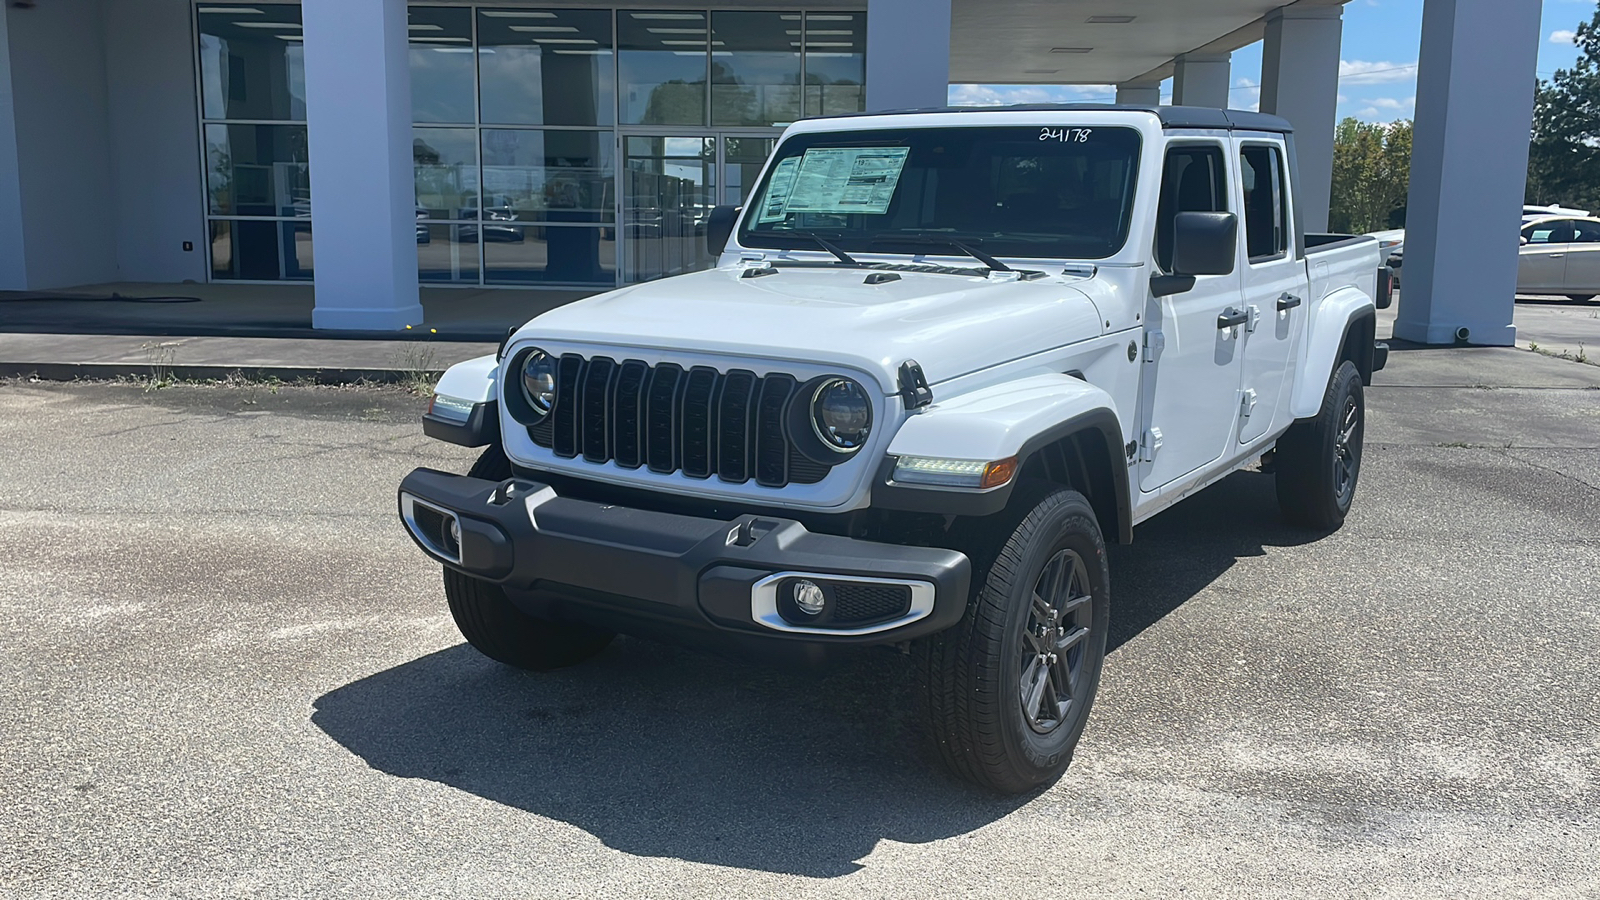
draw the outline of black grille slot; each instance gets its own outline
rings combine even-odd
[[[553,451],[559,456],[571,458],[579,454],[579,389],[585,361],[580,356],[569,354],[562,357],[559,364],[557,382],[557,400],[550,416],[554,421],[552,443]]]
[[[752,437],[753,411],[759,381],[753,372],[733,369],[723,378],[717,410],[717,471],[720,479],[733,483],[742,483],[749,480],[750,458],[753,442]]]
[[[763,379],[757,404],[755,432],[755,477],[758,484],[765,486],[783,486],[789,482],[788,466],[789,448],[784,431],[784,415],[789,399],[798,384],[794,378],[785,374],[774,374]]]
[[[653,471],[664,474],[676,471],[678,467],[678,423],[677,410],[683,371],[678,365],[668,363],[657,366],[653,372],[647,394],[646,456],[649,468]]]
[[[789,374],[760,375],[738,368],[725,373],[703,366],[688,370],[669,362],[654,366],[636,359],[619,362],[607,357],[586,358],[569,353],[558,360],[556,399],[551,413],[526,431],[538,446],[550,448],[556,455],[599,464],[614,460],[622,468],[646,467],[662,475],[677,472],[696,478],[716,477],[738,485],[754,480],[763,487],[822,482],[831,468],[804,457],[789,438],[787,419],[799,382]]]
[[[909,587],[901,585],[886,585],[851,583],[834,583],[832,587],[834,608],[831,620],[836,623],[848,623],[860,625],[892,620],[908,613],[910,608],[911,592]]]
[[[683,395],[681,421],[682,445],[681,467],[685,475],[697,478],[708,478],[713,470],[712,459],[713,447],[712,434],[715,416],[713,403],[719,378],[716,370],[704,367],[695,367],[689,371]]]
[[[613,455],[619,466],[637,469],[643,462],[644,393],[650,370],[646,363],[636,360],[627,360],[621,366],[614,381],[615,387],[612,402]]]
[[[595,357],[589,361],[583,375],[581,406],[581,434],[584,459],[590,462],[601,463],[610,460],[608,407],[610,400],[611,377],[616,368],[615,360],[605,357]]]

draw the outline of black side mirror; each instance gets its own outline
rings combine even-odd
[[[1173,251],[1173,274],[1182,276],[1227,275],[1234,271],[1237,255],[1237,216],[1226,212],[1181,212],[1176,215]]]
[[[734,206],[716,206],[710,211],[707,221],[706,232],[707,252],[714,257],[719,256],[723,251],[732,234],[740,209]]]

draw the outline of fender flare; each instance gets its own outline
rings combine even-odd
[[[1078,433],[1092,433],[1102,442],[1107,454],[1116,508],[1101,513],[1115,515],[1114,539],[1126,544],[1132,540],[1132,514],[1124,430],[1113,398],[1103,390],[1071,375],[1053,374],[1030,377],[982,389],[934,405],[908,418],[893,438],[873,488],[872,505],[879,508],[983,517],[1003,510],[1010,499],[1016,480],[986,491],[894,483],[893,470],[901,455],[990,461],[1016,457],[1022,463],[1044,447]]]
[[[469,447],[486,446],[499,438],[497,390],[499,362],[493,354],[467,360],[451,366],[443,373],[433,393],[471,404],[470,411],[463,420],[459,415],[435,413],[432,408],[423,416],[424,433],[432,438]]]
[[[1305,348],[1291,398],[1290,411],[1294,420],[1315,416],[1320,409],[1329,379],[1353,325],[1363,317],[1376,317],[1376,308],[1371,297],[1354,287],[1344,287],[1329,294],[1319,303],[1309,326]]]

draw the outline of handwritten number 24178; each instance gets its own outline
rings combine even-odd
[[[1047,127],[1043,127],[1039,136],[1040,141],[1056,140],[1060,142],[1081,143],[1088,142],[1093,129],[1081,128],[1054,129]]]

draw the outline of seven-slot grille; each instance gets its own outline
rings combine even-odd
[[[731,484],[753,480],[765,487],[818,483],[829,469],[802,456],[788,438],[785,423],[789,402],[799,391],[799,382],[788,374],[759,375],[739,368],[723,373],[708,367],[685,368],[669,362],[650,367],[646,362],[565,354],[558,361],[556,402],[550,414],[527,431],[534,442],[560,456],[599,464],[614,461],[620,466],[668,474],[679,471],[695,479],[715,476]]]

